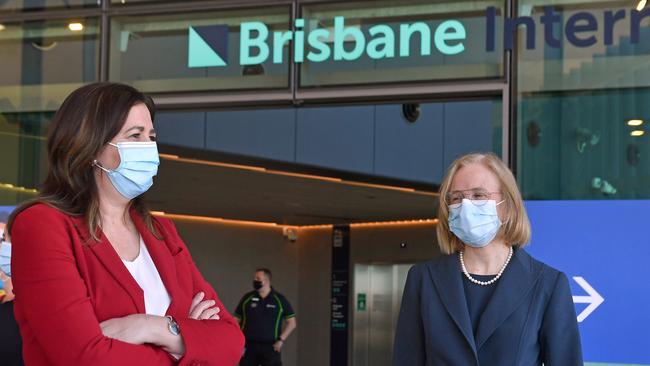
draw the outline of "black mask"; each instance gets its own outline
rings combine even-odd
[[[256,290],[262,289],[263,285],[262,281],[254,280],[253,283],[253,288]]]

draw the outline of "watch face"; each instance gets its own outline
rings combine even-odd
[[[180,330],[178,325],[176,321],[172,318],[169,315],[168,320],[168,328],[171,333],[176,336],[180,334]]]
[[[174,322],[171,325],[171,330],[174,335],[179,335],[180,332],[179,329],[178,325]]]

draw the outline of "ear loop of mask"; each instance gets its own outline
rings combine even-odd
[[[104,171],[104,172],[109,173],[112,171],[100,165],[97,159],[94,159],[92,163],[92,165],[97,167]],[[118,148],[118,145],[111,142],[108,142],[108,145]]]
[[[497,203],[496,206],[497,206],[506,201],[504,198],[503,200]],[[503,222],[501,222],[501,226],[504,226],[507,222],[509,220],[505,219],[507,220]]]
[[[92,165],[97,167],[104,171],[104,172],[109,173],[112,171],[100,165],[97,159],[95,159],[94,161],[93,159]]]

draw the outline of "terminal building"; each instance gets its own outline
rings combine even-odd
[[[147,198],[154,214],[173,218],[200,269],[232,312],[250,285],[254,269],[267,266],[274,272],[274,286],[292,302],[299,326],[282,351],[285,365],[389,365],[402,288],[411,265],[440,255],[435,236],[438,187],[448,165],[460,154],[478,151],[493,152],[505,160],[516,175],[533,222],[533,241],[530,252],[575,278],[581,277],[606,300],[586,313],[581,325],[585,361],[613,364],[649,364],[650,357],[641,346],[650,323],[646,310],[628,316],[629,301],[642,307],[650,298],[641,281],[649,276],[650,241],[645,231],[650,201],[650,10],[636,1],[528,0],[411,0],[389,1],[271,0],[0,0],[0,199],[0,215],[36,194],[47,169],[45,143],[49,123],[65,97],[80,85],[100,80],[127,83],[152,96],[158,108],[154,121],[162,165]],[[592,294],[577,281],[571,285],[575,296]],[[590,304],[574,300],[578,315]],[[637,285],[610,285],[620,279]]]

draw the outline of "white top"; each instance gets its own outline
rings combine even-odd
[[[146,314],[161,316],[165,316],[167,310],[171,302],[171,299],[168,293],[142,238],[140,236],[140,250],[138,256],[132,261],[122,260],[129,272],[136,281],[144,293],[145,307]]]

